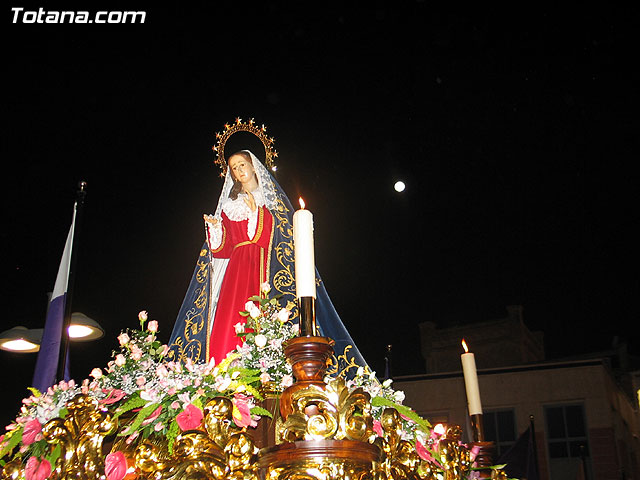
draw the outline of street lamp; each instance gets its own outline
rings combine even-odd
[[[43,332],[43,328],[35,329],[29,329],[23,326],[17,326],[0,333],[0,349],[17,353],[34,353],[39,351]],[[104,336],[104,329],[94,320],[79,312],[74,312],[71,317],[71,321],[68,330],[70,341],[83,342],[96,340]]]

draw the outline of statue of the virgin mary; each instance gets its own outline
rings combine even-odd
[[[292,218],[294,211],[288,198],[268,169],[252,152],[246,150],[230,155],[224,166],[225,179],[214,215],[204,215],[206,239],[201,249],[194,273],[176,321],[169,344],[169,359],[185,361],[188,357],[195,362],[205,362],[213,358],[217,364],[243,341],[236,336],[234,325],[245,322],[246,318],[240,315],[249,297],[260,294],[261,285],[268,283],[273,294],[281,294],[280,301],[283,305],[294,305],[296,301],[295,289]],[[327,372],[335,375],[352,376],[357,368],[366,364],[337,313],[316,270],[316,320],[320,335],[332,338],[335,342],[333,364]],[[264,142],[269,160],[269,142]]]

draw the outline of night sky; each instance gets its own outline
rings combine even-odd
[[[204,239],[202,213],[214,211],[222,183],[211,149],[217,132],[238,116],[266,125],[279,153],[277,179],[293,201],[302,194],[315,219],[316,263],[335,307],[370,365],[382,372],[385,344],[394,345],[394,374],[423,373],[417,324],[430,319],[442,327],[506,316],[506,305],[522,304],[527,327],[544,332],[548,358],[609,348],[616,334],[639,354],[637,265],[638,179],[636,175],[639,97],[637,12],[528,10],[474,13],[433,11],[429,1],[356,7],[337,4],[283,6],[278,2],[261,2],[258,7],[143,7],[134,3],[117,8],[147,10],[145,25],[53,25],[12,23],[13,12],[5,8],[4,88],[2,276],[3,329],[18,325],[41,328],[70,223],[77,181],[88,181],[72,310],[83,312],[105,326],[107,336],[99,342],[71,345],[72,375],[81,381],[93,367],[106,365],[121,329],[135,327],[138,310],[146,309],[161,324],[161,338],[167,341]],[[15,415],[30,383],[36,356],[0,353],[4,378],[3,424]],[[264,155],[252,140],[238,136],[236,144]],[[401,195],[391,188],[398,178],[408,185]],[[52,4],[46,10],[63,10],[65,6]]]

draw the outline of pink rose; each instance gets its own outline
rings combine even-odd
[[[125,365],[126,361],[125,355],[119,354],[115,356],[115,365],[120,366],[120,367]]]
[[[121,333],[117,338],[119,342],[120,345],[122,346],[126,344],[130,341],[130,338],[127,333]]]
[[[137,345],[133,345],[131,348],[131,355],[132,359],[137,361],[141,359],[142,357],[143,352]]]
[[[293,383],[293,379],[292,375],[286,374],[284,375],[283,376],[281,382],[281,386],[285,388],[286,388],[292,385]]]
[[[41,433],[42,427],[40,423],[37,419],[33,419],[25,424],[22,437],[22,441],[23,445],[30,445],[36,441],[36,437]]]
[[[249,426],[253,427],[257,426],[257,422],[252,419],[250,411],[250,407],[248,399],[245,395],[238,394],[232,399],[233,407],[232,416],[234,421],[238,427],[243,428]]]
[[[182,431],[191,430],[195,429],[199,427],[203,419],[203,413],[201,409],[190,403],[189,403],[181,413],[176,416],[176,421]]]
[[[122,480],[125,476],[127,472],[127,463],[125,455],[121,451],[117,451],[108,454],[105,458],[105,473],[107,480]]]
[[[37,457],[33,456],[28,459],[24,471],[25,476],[25,480],[44,480],[48,478],[51,474],[51,465],[49,461],[45,459],[39,460]]]
[[[94,368],[90,373],[90,377],[91,375],[94,379],[98,379],[102,377],[102,370],[99,368]]]
[[[147,330],[153,333],[156,333],[158,330],[158,321],[154,320],[153,320],[149,322],[147,326]]]
[[[148,312],[145,310],[141,311],[140,311],[138,315],[139,320],[142,322],[146,321],[148,318]]]
[[[145,385],[146,381],[145,377],[141,376],[136,378],[136,385],[140,387],[142,387]]]

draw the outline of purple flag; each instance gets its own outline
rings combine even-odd
[[[56,382],[56,376],[60,352],[65,310],[65,306],[69,275],[75,224],[76,206],[74,206],[73,218],[58,271],[54,288],[47,311],[44,329],[33,377],[33,386],[43,393]],[[65,371],[65,380],[69,380],[68,364],[67,360]]]

